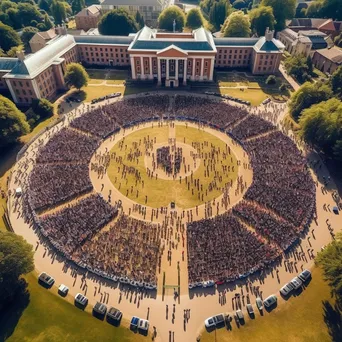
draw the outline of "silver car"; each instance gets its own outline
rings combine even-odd
[[[280,293],[284,296],[290,295],[289,294],[294,288],[292,284],[290,283],[285,284],[280,290]]]

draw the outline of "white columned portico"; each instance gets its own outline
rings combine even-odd
[[[150,79],[153,79],[153,70],[152,61],[152,57],[149,57],[149,67],[150,75]]]
[[[186,85],[187,81],[187,59],[184,60],[183,73],[183,85]]]
[[[203,80],[204,68],[204,58],[202,58],[201,61],[201,67],[200,76],[200,80]]]
[[[140,57],[141,71],[141,79],[144,79],[145,77],[144,68],[143,57]]]
[[[179,73],[179,68],[178,70],[179,66],[179,61],[177,58],[175,61],[175,78],[177,81],[178,83]]]
[[[136,79],[136,75],[135,64],[134,57],[131,57],[130,59],[131,65],[132,75],[132,79]]]
[[[158,75],[158,85],[161,85],[161,59],[159,58],[157,59]]]

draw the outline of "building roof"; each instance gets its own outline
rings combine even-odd
[[[278,40],[273,38],[270,40],[266,40],[266,37],[261,37],[256,44],[255,43],[254,49],[259,52],[278,52],[284,50],[285,46]]]
[[[80,12],[76,14],[76,17],[93,16],[97,16],[101,14],[101,6],[99,5],[92,5],[86,8],[83,8]]]
[[[318,36],[309,36],[306,38],[309,38],[312,43],[312,49],[314,50],[327,48],[328,47],[328,43],[326,41],[324,37]]]
[[[129,37],[123,36],[115,36],[93,35],[81,35],[79,36],[74,36],[74,38],[77,44],[94,44],[105,45],[109,44],[114,45],[126,45],[128,46],[132,41],[134,37],[128,36]]]
[[[159,37],[158,36],[158,31],[145,26],[144,28],[137,33],[134,37],[134,39],[129,48],[129,50],[161,50],[165,49],[170,46],[173,45],[182,50],[189,51],[216,52],[216,48],[211,33],[202,27],[193,31],[189,38],[189,33],[185,34],[180,33],[176,33],[177,38],[174,37],[175,33],[166,33]],[[170,38],[166,38],[169,34]]]
[[[327,48],[316,51],[314,52],[324,57],[332,62],[337,64],[340,65],[342,64],[342,50],[336,47],[331,47],[333,48]]]
[[[141,6],[148,6],[166,7],[166,5],[170,3],[170,1],[166,0],[164,0],[164,6],[160,3],[162,2],[158,0],[104,0],[101,4],[101,6],[105,5],[106,6],[112,5],[116,6],[120,5]]]
[[[333,21],[330,19],[310,18],[294,18],[288,22],[287,25],[289,27],[301,27],[314,28],[318,28],[322,25],[328,22],[329,21]]]
[[[76,45],[75,41],[73,36],[66,34],[68,35],[60,35],[49,41],[46,46],[35,53],[27,56],[23,61],[18,60],[16,64],[9,74],[4,77],[9,77],[20,76],[29,78],[33,78],[43,71],[55,61],[63,55],[74,46]]]
[[[250,46],[252,47],[258,42],[259,38],[238,38],[230,37],[227,37],[223,38],[214,38],[214,42],[216,46]]]
[[[50,30],[42,32],[37,32],[37,34],[41,36],[43,39],[48,40],[49,40],[55,37],[56,35],[55,29],[53,28],[50,29]]]
[[[0,71],[10,71],[14,67],[18,60],[18,58],[1,57],[0,60]]]

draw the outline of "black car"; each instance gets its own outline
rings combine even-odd
[[[113,307],[112,307],[108,310],[107,315],[107,321],[116,325],[119,325],[122,317],[122,312],[119,310]]]

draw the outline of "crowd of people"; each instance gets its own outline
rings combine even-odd
[[[161,226],[158,224],[154,224],[134,219],[126,215],[122,214],[119,218],[108,230],[101,232],[97,239],[92,241],[88,240],[84,245],[75,252],[74,259],[84,262],[89,267],[99,273],[103,273],[108,278],[123,277],[132,280],[138,283],[156,285],[156,270],[161,261],[162,248],[161,245]]]
[[[164,146],[162,147],[161,147],[156,150],[157,160],[157,166],[162,168],[169,175],[175,175],[179,173],[181,168],[181,164],[183,159],[182,150],[182,148],[174,146],[170,147],[171,146]],[[175,150],[173,154],[172,155],[171,150]]]
[[[278,256],[279,251],[270,244],[265,244],[259,236],[242,225],[230,211],[216,217],[202,220],[188,224],[187,229],[188,253],[188,268],[189,282],[190,286],[199,282],[211,280],[216,282],[225,281],[233,281],[263,268]]]
[[[85,113],[57,132],[52,131],[49,141],[38,149],[35,165],[28,179],[28,199],[30,208],[34,211],[33,218],[36,225],[55,247],[70,259],[82,266],[105,275],[125,277],[151,284],[156,284],[156,270],[162,254],[162,229],[157,225],[135,220],[123,215],[104,232],[99,231],[114,218],[117,209],[98,195],[91,194],[79,199],[77,197],[92,190],[89,174],[88,164],[102,140],[123,127],[127,127],[135,123],[152,119],[162,119],[167,112],[180,119],[188,119],[217,127],[239,141],[249,155],[253,169],[253,183],[244,195],[244,200],[230,211],[222,214],[212,211],[203,220],[188,223],[187,232],[189,284],[207,280],[233,280],[265,267],[294,242],[305,227],[310,223],[315,210],[315,186],[306,165],[305,159],[291,140],[262,118],[262,113],[251,114],[244,106],[233,106],[223,101],[214,101],[204,97],[180,95],[172,96],[158,94],[119,101]],[[192,144],[202,158],[205,167],[204,176],[217,175],[215,181],[209,184],[208,189],[202,187],[201,179],[192,176],[184,180],[188,190],[203,200],[209,191],[221,189],[220,179],[239,166],[216,165],[220,159],[232,159],[230,148],[223,150],[204,141]],[[156,162],[173,173],[181,169],[182,153],[178,150],[172,155],[170,146],[157,149]],[[113,155],[98,156],[103,159],[103,164],[109,164],[110,160],[116,161],[122,178],[134,172],[136,185],[144,182],[135,169],[124,164],[120,156]],[[61,204],[65,207],[51,214],[40,213]],[[155,142],[151,136],[151,141],[143,142],[148,152]],[[128,154],[128,158],[135,160],[143,155]],[[244,182],[241,176],[237,179],[244,187]],[[75,202],[64,205],[69,200],[77,198]],[[91,165],[92,169],[98,166],[97,162]],[[232,186],[231,182],[226,184],[225,189]],[[252,233],[247,225],[255,229]],[[213,219],[208,217],[217,214]]]

